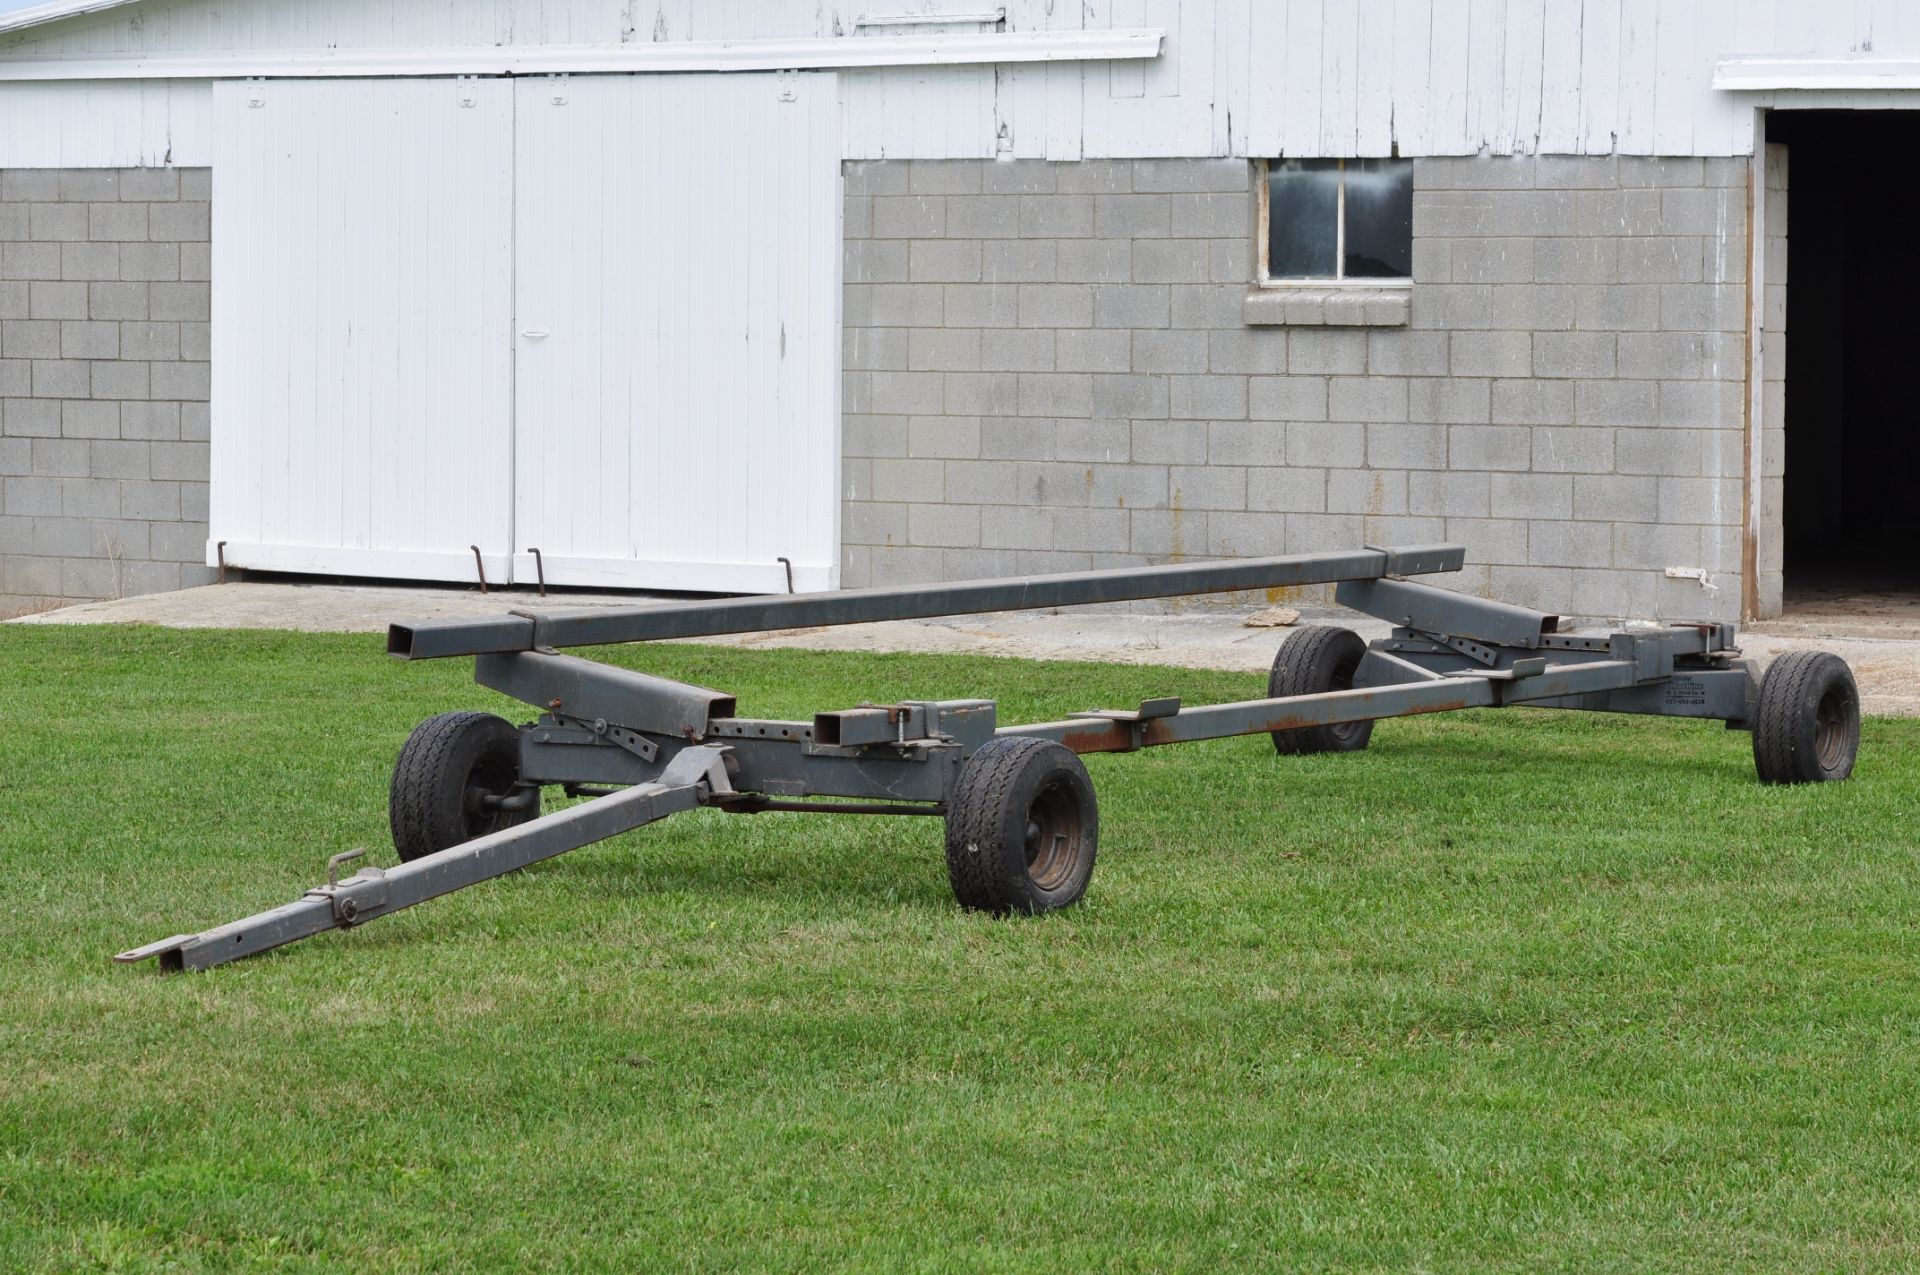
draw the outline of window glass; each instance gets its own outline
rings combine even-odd
[[[1344,276],[1352,278],[1403,278],[1411,276],[1411,233],[1413,188],[1411,160],[1366,159],[1345,161],[1345,241]]]
[[[1269,276],[1273,278],[1324,278],[1336,275],[1340,160],[1286,160],[1272,162],[1269,167]]]

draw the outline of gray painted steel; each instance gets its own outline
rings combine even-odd
[[[1347,580],[1458,571],[1464,563],[1463,547],[1435,545],[1021,577],[899,589],[874,589],[780,597],[752,597],[618,609],[510,616],[483,620],[438,620],[390,627],[387,652],[401,658],[418,659],[703,636],[1113,602],[1330,583]]]
[[[1553,616],[1381,575],[1457,568],[1462,551],[1442,546],[1011,580],[843,595],[761,598],[535,619],[397,627],[399,653],[421,659],[506,640],[552,644],[709,634],[759,628],[1088,602],[1295,581],[1364,580],[1341,597],[1401,626],[1368,648],[1349,689],[1186,708],[1174,697],[1148,700],[1132,710],[1096,710],[1061,721],[998,727],[995,703],[976,699],[859,706],[797,722],[737,717],[732,696],[546,651],[481,651],[475,665],[478,681],[545,710],[521,731],[521,786],[557,785],[593,801],[386,870],[372,868],[313,890],[291,905],[197,935],[179,936],[119,955],[123,962],[158,956],[164,969],[202,969],[331,929],[351,926],[700,805],[736,810],[843,810],[862,813],[944,813],[970,756],[998,736],[1047,739],[1080,753],[1108,752],[1459,709],[1528,705],[1719,719],[1740,728],[1752,718],[1759,684],[1738,654],[1731,625],[1707,623],[1595,633],[1557,633]],[[860,805],[805,804],[819,797],[854,799]]]

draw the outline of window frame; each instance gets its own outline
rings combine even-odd
[[[1348,278],[1344,273],[1322,277],[1276,278],[1270,276],[1271,254],[1270,202],[1271,196],[1270,159],[1261,158],[1254,161],[1257,193],[1256,237],[1257,241],[1256,286],[1263,289],[1342,288],[1409,289],[1414,282],[1411,276],[1380,276]],[[1336,206],[1336,270],[1345,272],[1346,210],[1345,165],[1351,158],[1405,158],[1400,156],[1386,157],[1354,157],[1337,157],[1341,175]]]

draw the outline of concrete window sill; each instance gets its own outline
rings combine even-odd
[[[1347,326],[1380,327],[1406,326],[1409,321],[1411,286],[1404,285],[1316,287],[1310,285],[1255,288],[1248,293],[1244,305],[1244,322],[1250,326]]]

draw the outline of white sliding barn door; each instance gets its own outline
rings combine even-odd
[[[265,569],[390,577],[472,580],[474,543],[486,554],[489,577],[504,579],[511,545],[513,88],[502,80],[317,80],[215,85],[213,364],[209,563],[224,539],[228,563]]]
[[[841,195],[837,90],[832,74],[731,74],[525,79],[517,82],[515,578],[530,582],[539,548],[549,583],[704,591],[785,591],[785,556],[800,590],[838,586]]]

